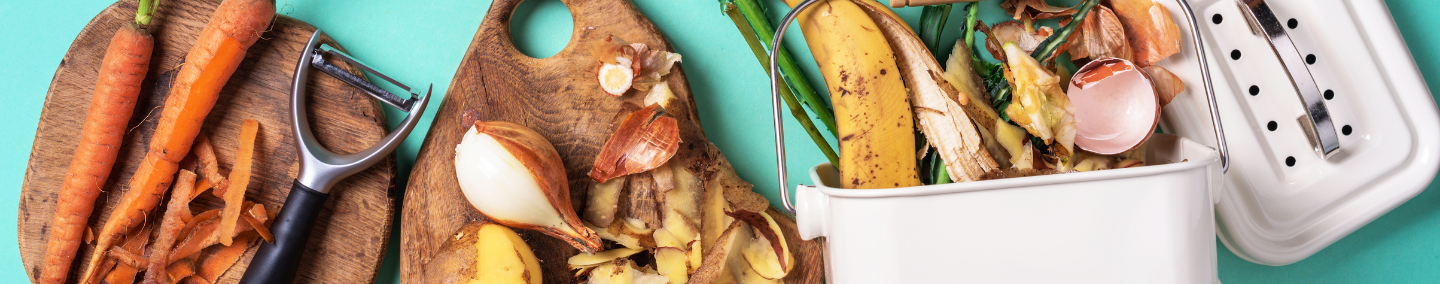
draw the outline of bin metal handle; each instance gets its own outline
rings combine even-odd
[[[778,26],[769,49],[769,76],[772,99],[772,114],[774,121],[775,143],[778,189],[780,193],[784,211],[791,215],[795,215],[796,210],[789,194],[783,124],[781,104],[779,76],[777,72],[778,68],[777,54],[786,31],[800,11],[821,0],[805,0],[796,5],[791,11],[787,13]],[[1214,93],[1206,52],[1199,31],[1198,23],[1191,7],[1187,0],[1176,0],[1182,8],[1186,19],[1190,24],[1190,33],[1200,69],[1202,84],[1205,93],[1208,99],[1208,105],[1221,163],[1222,173],[1228,172],[1228,149]]]

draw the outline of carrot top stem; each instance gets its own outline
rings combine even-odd
[[[144,26],[149,25],[153,17],[153,12],[158,8],[159,0],[139,0],[138,9],[135,20],[137,24]]]

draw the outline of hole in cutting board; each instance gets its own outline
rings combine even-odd
[[[521,2],[512,15],[510,26],[511,37],[517,49],[527,56],[538,58],[547,58],[556,54],[566,46],[570,40],[573,32],[573,19],[567,7],[560,0],[531,0]]]

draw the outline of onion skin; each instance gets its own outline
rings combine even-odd
[[[552,207],[558,211],[571,231],[567,232],[555,228],[497,218],[480,210],[482,214],[496,223],[515,228],[534,230],[556,237],[583,251],[590,252],[598,251],[601,246],[598,234],[584,226],[571,204],[569,185],[564,166],[558,153],[546,139],[538,133],[524,126],[509,122],[491,121],[476,121],[473,130],[491,136],[497,141],[529,170]]]
[[[608,140],[595,160],[595,164],[589,174],[591,178],[599,182],[604,182],[617,177],[652,170],[664,164],[676,154],[680,142],[677,121],[674,117],[667,115],[659,105],[650,105],[628,115]]]

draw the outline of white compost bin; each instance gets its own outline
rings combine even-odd
[[[1304,259],[1421,192],[1440,168],[1440,113],[1382,0],[1275,1],[1246,3],[1233,0],[1156,0],[1168,8],[1182,31],[1182,52],[1158,63],[1183,79],[1187,90],[1165,107],[1160,126],[1170,134],[1156,134],[1149,142],[1147,167],[890,189],[852,190],[837,188],[835,169],[826,162],[811,169],[813,185],[798,186],[793,206],[802,239],[824,238],[827,281],[837,283],[1217,283],[1215,236],[1239,256],[1259,264],[1284,265]],[[783,140],[779,141],[779,165],[784,167]]]

